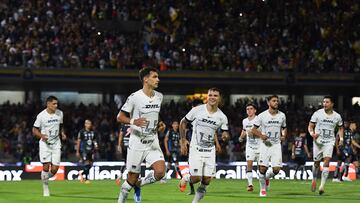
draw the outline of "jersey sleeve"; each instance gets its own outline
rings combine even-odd
[[[283,114],[283,118],[282,125],[281,124],[282,128],[286,128],[287,127],[286,122],[286,118],[285,114]]]
[[[343,126],[343,121],[340,115],[338,115],[337,124],[337,126]]]
[[[195,117],[198,107],[194,107],[196,108],[192,108],[185,117],[185,119],[189,122],[191,122],[195,120]]]
[[[261,124],[262,116],[262,114],[261,114],[255,118],[254,123],[253,122],[254,127],[259,128]]]
[[[230,130],[229,129],[228,124],[228,118],[225,116],[224,115],[223,121],[221,126],[221,130],[226,131]]]
[[[310,120],[311,123],[317,123],[318,119],[318,112],[314,112]]]
[[[133,101],[135,100],[134,96],[135,98],[134,94],[133,94],[129,96],[126,101],[124,105],[122,106],[121,111],[124,111],[130,113],[133,111],[135,102]]]
[[[60,124],[63,124],[63,113],[64,112],[60,111]]]
[[[37,128],[40,128],[41,124],[41,118],[40,113],[36,118],[35,122],[34,122],[33,126]]]
[[[245,119],[243,119],[242,122],[242,130],[245,131],[246,131],[245,126],[246,128]]]

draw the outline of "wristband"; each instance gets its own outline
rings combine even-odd
[[[130,125],[134,125],[134,120],[136,119],[133,118],[131,119],[130,120]]]

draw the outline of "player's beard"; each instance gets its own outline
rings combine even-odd
[[[279,110],[278,109],[278,106],[274,106],[276,105],[272,106],[270,104],[270,108],[275,111]]]

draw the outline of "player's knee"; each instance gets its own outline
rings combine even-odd
[[[155,179],[157,180],[161,180],[165,175],[165,171],[155,171],[154,174]]]
[[[43,164],[43,171],[48,172],[50,167],[50,165],[48,164]]]
[[[280,168],[277,168],[273,169],[274,176],[275,175],[276,175],[280,172]]]
[[[51,169],[51,172],[52,174],[56,174],[58,170],[58,168],[54,169]]]
[[[260,167],[259,170],[260,173],[264,175],[266,174],[267,168],[265,167]]]
[[[320,167],[320,162],[314,162],[314,166],[317,168]]]
[[[211,177],[204,177],[201,181],[202,184],[205,185],[209,185],[211,180]]]

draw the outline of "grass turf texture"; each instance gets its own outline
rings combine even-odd
[[[253,203],[258,202],[277,202],[284,202],[288,203],[297,202],[305,202],[303,203],[314,202],[319,203],[360,202],[360,181],[336,183],[334,183],[329,179],[325,188],[325,194],[320,196],[317,191],[314,193],[310,191],[310,185],[311,181],[272,180],[267,198],[259,198],[259,185],[257,180],[254,180],[255,186],[254,192],[247,192],[246,189],[247,184],[246,180],[213,180],[204,199],[200,202],[209,203],[240,203],[249,202]],[[117,202],[119,188],[114,181],[92,181],[91,184],[82,184],[77,181],[51,181],[49,185],[50,187],[51,197],[42,197],[42,184],[40,180],[26,180],[19,182],[0,182],[0,203],[37,203],[42,202],[47,203],[90,203]],[[172,180],[164,184],[158,183],[146,186],[142,188],[142,203],[188,203],[192,201],[192,196],[186,195],[190,188],[184,193],[179,192],[177,186],[178,180]],[[127,202],[134,202],[133,197],[133,191],[132,191]]]

